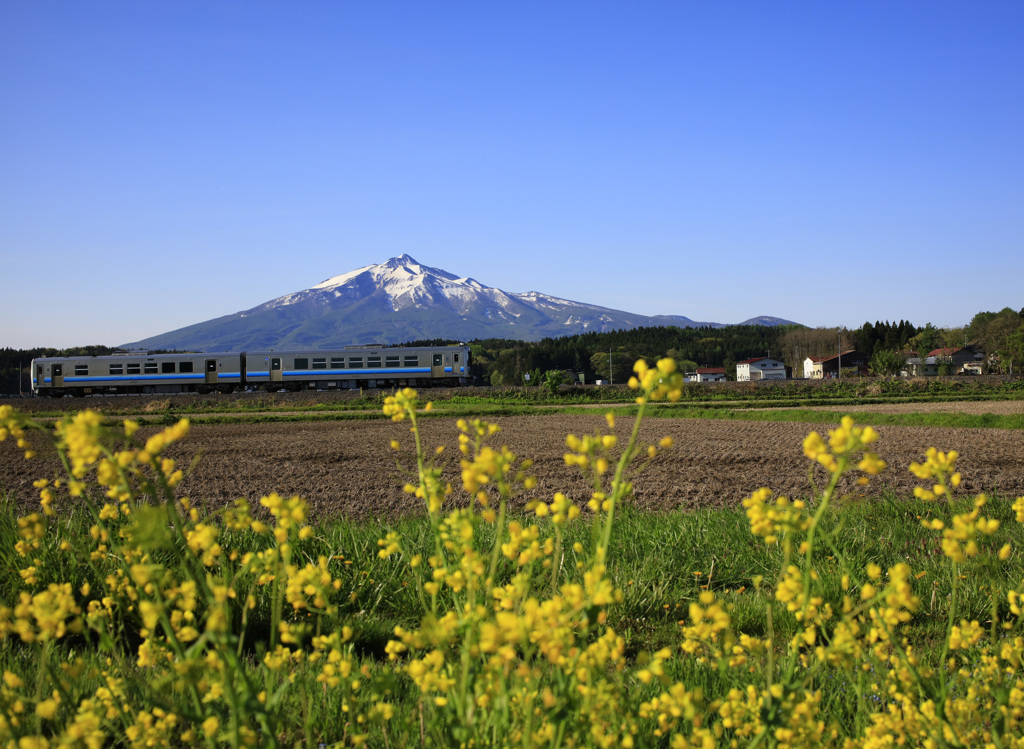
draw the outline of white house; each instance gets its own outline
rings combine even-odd
[[[821,365],[821,362],[827,357],[808,357],[804,360],[803,367],[803,375],[805,379],[817,379],[823,376]]]
[[[727,380],[724,368],[698,368],[696,371],[696,382],[718,382]]]
[[[767,357],[757,357],[737,363],[737,381],[786,380],[785,366],[783,362]]]

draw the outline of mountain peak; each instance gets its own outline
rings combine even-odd
[[[346,285],[365,275],[369,279],[375,284],[384,285],[397,281],[402,282],[423,282],[427,277],[434,276],[456,281],[456,277],[443,271],[422,265],[407,253],[398,257],[394,257],[381,264],[366,266],[328,279],[315,286],[310,290],[326,290]]]
[[[402,254],[401,256],[392,258],[376,267],[381,269],[394,270],[405,270],[412,274],[423,274],[427,269],[415,260],[414,258],[407,254]]]

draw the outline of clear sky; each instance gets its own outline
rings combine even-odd
[[[0,5],[0,347],[117,345],[235,312],[406,252],[420,262],[512,292],[532,291],[644,314],[672,314],[728,323],[767,313],[815,326],[857,325],[878,319],[958,327],[980,310],[1024,307],[1024,2],[1007,1],[725,2],[686,1],[426,2],[175,0],[64,2],[5,0]]]

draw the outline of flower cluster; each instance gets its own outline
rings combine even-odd
[[[923,493],[950,500],[923,520],[952,575],[945,637],[925,650],[912,643],[913,628],[930,609],[910,559],[887,566],[844,555],[831,515],[840,481],[851,474],[862,484],[886,467],[871,449],[879,435],[847,418],[824,439],[814,432],[803,442],[812,481],[809,497],[793,500],[760,488],[743,502],[759,566],[746,599],[731,598],[710,582],[680,606],[687,614],[647,652],[635,648],[634,634],[611,623],[625,596],[617,583],[613,530],[617,508],[630,497],[634,474],[672,445],[668,437],[646,447],[638,440],[640,419],[649,402],[678,399],[681,382],[672,362],[635,366],[639,416],[627,438],[609,413],[605,429],[567,439],[565,462],[590,480],[589,494],[537,496],[530,464],[499,443],[501,429],[481,420],[458,421],[460,493],[446,481],[441,451],[423,447],[417,419],[428,409],[408,387],[385,400],[384,414],[409,425],[415,444],[415,467],[407,469],[407,492],[425,502],[427,541],[390,530],[369,550],[339,550],[308,524],[309,509],[301,498],[267,494],[253,511],[244,499],[217,513],[204,513],[180,494],[182,473],[163,453],[189,430],[185,421],[141,439],[138,423],[113,427],[89,411],[61,421],[51,435],[67,475],[37,482],[42,508],[12,522],[12,592],[0,601],[0,743],[8,747],[335,744],[342,746],[840,747],[1024,745],[1024,586],[991,575],[987,616],[963,609],[963,571],[1007,561],[1013,548],[994,539],[1007,530],[981,513],[994,502],[980,495],[969,509],[949,495],[960,483],[955,454],[930,450],[910,471],[933,485]],[[365,611],[357,582],[380,572],[420,603],[384,642],[359,632]],[[88,531],[72,539],[52,511],[63,494],[88,513]],[[0,438],[23,440],[34,424],[0,406]],[[764,616],[737,607],[736,600],[753,600]],[[1024,523],[1023,496],[1012,505]],[[333,721],[329,736],[316,720]],[[812,482],[825,469],[825,486]]]
[[[933,447],[926,451],[925,461],[921,463],[914,462],[910,464],[910,470],[916,477],[934,482],[930,490],[920,486],[914,489],[914,496],[924,500],[933,500],[939,497],[950,496],[951,489],[959,488],[961,481],[961,474],[956,471],[955,465],[959,455],[957,451],[940,452]]]
[[[846,416],[841,419],[840,427],[829,431],[828,443],[816,432],[812,432],[804,439],[803,448],[805,456],[821,465],[833,476],[846,472],[854,457],[860,454],[860,460],[856,465],[858,469],[869,476],[877,475],[887,466],[875,453],[864,449],[878,440],[878,433],[871,427],[855,427],[853,418]],[[863,484],[867,482],[866,477],[861,477],[857,482]]]

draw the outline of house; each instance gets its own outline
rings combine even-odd
[[[982,374],[985,355],[978,346],[968,345],[961,348],[940,348],[932,350],[924,358],[915,355],[907,359],[907,365],[906,374],[914,376],[935,376],[941,374]]]
[[[804,377],[810,379],[834,378],[840,375],[840,365],[842,370],[848,374],[867,374],[869,357],[868,355],[855,349],[851,349],[832,356],[824,357],[808,357],[804,362]]]
[[[911,351],[899,352],[904,361],[904,365],[899,374],[903,377],[920,376],[923,372],[923,363],[922,359],[917,351],[909,350]]]
[[[786,380],[786,372],[784,363],[769,357],[757,357],[737,363],[737,381],[782,380]]]
[[[696,382],[717,382],[726,381],[725,368],[698,368],[696,371]]]
[[[939,374],[939,369],[944,363],[948,374],[980,374],[984,361],[984,353],[976,345],[967,345],[959,348],[938,348],[929,352],[925,361],[925,375]],[[931,367],[935,371],[929,371],[928,359],[933,359]]]

